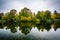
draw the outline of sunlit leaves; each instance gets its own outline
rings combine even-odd
[[[6,21],[12,21],[13,19],[14,22],[25,21],[40,21],[38,22],[43,21],[54,19],[59,19],[60,18],[60,14],[55,10],[53,15],[50,14],[52,14],[49,10],[43,11],[38,11],[37,14],[31,12],[31,10],[25,7],[22,9],[21,8],[21,12],[20,10],[18,14],[17,11],[14,9],[10,10],[10,12],[6,12],[5,15],[2,13],[0,13],[0,19]]]

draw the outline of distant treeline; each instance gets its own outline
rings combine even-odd
[[[59,13],[55,10],[53,13],[53,15],[49,10],[43,11],[38,11],[36,15],[36,13],[32,13],[31,10],[25,7],[22,9],[21,10],[18,14],[17,11],[14,9],[10,10],[10,12],[2,13],[0,13],[0,22],[7,22],[7,21],[11,22],[13,20],[15,22],[19,21],[17,22],[24,21],[39,21],[39,22],[48,20],[52,21],[50,20],[56,20],[54,19],[59,20],[60,20],[60,13]]]

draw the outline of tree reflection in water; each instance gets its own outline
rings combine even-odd
[[[57,31],[58,28],[60,28],[60,23],[53,23],[52,25],[55,31]]]
[[[51,27],[51,25],[52,25],[55,31],[59,28],[60,28],[60,23],[52,23],[54,24],[44,22],[40,23],[27,22],[19,22],[21,23],[12,22],[8,23],[10,22],[6,23],[6,25],[2,23],[0,23],[0,28],[2,28],[6,27],[6,31],[7,29],[11,29],[9,30],[13,33],[17,32],[17,28],[19,27],[19,30],[26,35],[29,33],[30,33],[30,32],[32,28],[33,27],[37,27],[38,30],[40,31],[40,29],[43,33],[44,29],[48,31],[50,31]]]
[[[19,31],[20,29],[22,33],[26,34],[30,33],[30,32],[32,28],[32,24],[29,22],[21,22],[20,25]]]

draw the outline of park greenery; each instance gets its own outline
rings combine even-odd
[[[53,14],[52,16],[52,14],[49,10],[43,11],[39,11],[36,13],[32,13],[31,10],[25,7],[22,9],[21,10],[19,13],[14,9],[10,10],[10,12],[2,13],[0,13],[0,22],[4,23],[11,22],[15,22],[19,23],[24,21],[25,22],[39,22],[37,23],[44,22],[48,22],[59,21],[60,19],[60,13],[59,13],[55,10]]]

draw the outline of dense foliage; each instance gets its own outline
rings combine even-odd
[[[52,16],[52,14],[49,10],[43,11],[38,11],[36,15],[36,13],[32,13],[31,10],[25,7],[22,9],[21,10],[18,14],[17,11],[14,9],[10,10],[10,12],[2,13],[0,13],[0,24],[1,22],[4,23],[11,22],[9,23],[16,22],[17,23],[23,21],[28,22],[26,21],[32,22],[36,22],[36,21],[40,23],[41,22],[46,22],[59,21],[60,19],[60,13],[59,13],[55,10],[53,14]]]

